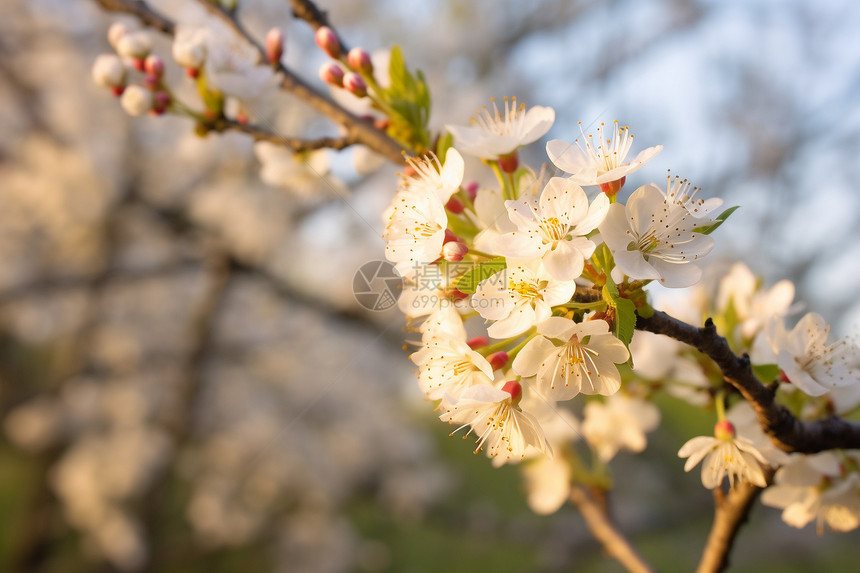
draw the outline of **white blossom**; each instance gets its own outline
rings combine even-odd
[[[509,219],[517,226],[517,230],[500,236],[496,241],[496,251],[507,257],[524,259],[541,258],[548,272],[557,280],[573,280],[581,275],[585,260],[593,254],[596,245],[585,236],[598,227],[609,209],[609,199],[602,193],[589,205],[588,199],[582,188],[566,179],[554,177],[547,184],[541,193],[537,207],[528,201],[506,201]]]
[[[130,85],[124,91],[120,100],[121,105],[126,112],[132,116],[141,116],[146,114],[153,108],[154,100],[152,92],[138,85]]]
[[[728,476],[732,488],[739,481],[751,483],[760,487],[766,487],[767,483],[761,465],[767,465],[767,461],[750,440],[735,435],[733,425],[728,422],[720,422],[714,432],[719,436],[697,436],[686,442],[678,452],[678,456],[687,460],[683,469],[688,472],[700,462],[703,462],[701,477],[703,485],[708,489],[714,489],[720,486],[724,477]]]
[[[666,202],[666,198],[657,186],[649,184],[636,189],[625,205],[617,203],[610,206],[607,216],[599,227],[601,236],[612,251],[618,269],[631,278],[659,280],[665,287],[684,287],[693,285],[700,280],[703,271],[693,262],[710,252],[715,242],[711,237],[693,231],[701,222],[684,209]]]
[[[126,69],[120,58],[112,54],[102,54],[97,57],[93,65],[92,72],[93,79],[97,85],[110,88],[125,85]]]
[[[610,333],[608,323],[602,319],[576,323],[571,320],[559,317],[551,317],[537,326],[539,335],[527,343],[516,357],[512,366],[515,372],[524,377],[536,376],[537,389],[546,397],[558,401],[571,399],[579,393],[608,395],[616,393],[622,384],[616,364],[625,362],[630,357],[623,343]]]
[[[622,449],[632,452],[642,452],[647,444],[646,433],[654,430],[658,426],[660,418],[659,410],[649,402],[617,392],[606,399],[605,403],[597,400],[591,400],[585,405],[582,427],[582,434],[604,462],[608,462]]]
[[[858,348],[846,339],[839,340],[832,344],[827,343],[830,327],[821,316],[815,313],[807,313],[790,332],[785,327],[781,318],[773,317],[754,343],[752,358],[756,364],[777,364],[785,377],[795,386],[810,396],[820,396],[832,389],[860,384],[858,380],[858,372],[852,365],[858,354]]]
[[[782,520],[792,527],[801,528],[814,520],[819,534],[823,533],[825,524],[835,531],[847,531],[855,529],[860,525],[860,474],[856,471],[860,456],[856,451],[845,454],[854,468],[849,473],[833,451],[810,455],[795,455],[791,461],[777,471],[774,478],[775,484],[764,491],[761,498],[762,504],[782,509]]]
[[[568,302],[576,290],[575,281],[558,281],[550,276],[539,261],[518,261],[511,259],[507,268],[481,282],[472,298],[472,306],[483,318],[495,321],[488,329],[488,334],[494,338],[507,338],[517,335],[542,322],[551,316],[551,307]]]
[[[783,280],[766,289],[761,287],[760,282],[745,264],[738,262],[733,265],[730,270],[720,281],[716,299],[717,312],[721,314],[727,312],[730,304],[738,323],[738,333],[743,339],[752,340],[773,316],[782,317],[790,312],[795,292],[794,285],[788,280]]]
[[[487,159],[493,160],[516,151],[519,147],[534,142],[545,134],[553,124],[556,114],[551,107],[535,106],[527,110],[524,103],[518,104],[516,98],[505,98],[504,100],[504,115],[501,114],[494,99],[492,112],[485,106],[472,121],[473,125],[468,126],[446,125],[446,129],[453,135],[456,146],[465,153]]]
[[[505,462],[510,461],[522,461],[529,446],[533,447],[546,454],[551,455],[551,450],[538,421],[530,414],[521,410],[514,402],[514,397],[511,393],[488,384],[480,384],[467,389],[456,399],[446,395],[441,404],[443,414],[439,417],[442,421],[461,426],[451,434],[466,426],[470,426],[469,434],[474,432],[478,438],[475,453],[486,447],[488,457],[498,458]],[[519,387],[518,383],[509,383]]]
[[[561,170],[572,175],[570,180],[580,185],[599,185],[619,180],[642,167],[662,150],[662,146],[650,147],[639,153],[634,159],[625,163],[625,159],[632,145],[633,139],[628,127],[621,127],[615,120],[611,137],[607,139],[604,129],[605,125],[601,123],[597,130],[597,140],[594,142],[592,135],[585,135],[580,125],[583,140],[576,139],[574,144],[561,140],[551,140],[545,148],[551,161]]]

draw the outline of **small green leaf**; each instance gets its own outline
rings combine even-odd
[[[765,365],[753,365],[752,368],[753,372],[758,379],[766,383],[776,380],[780,373],[780,369],[778,365],[774,364],[767,364]]]
[[[739,208],[739,206],[734,206],[727,209],[717,216],[714,222],[708,225],[693,228],[691,231],[706,235],[710,234],[722,225],[722,223],[726,221],[731,214]]]
[[[465,294],[474,294],[479,284],[493,275],[500,272],[506,268],[506,262],[504,257],[498,257],[487,261],[476,264],[457,281],[457,289]]]
[[[477,227],[466,219],[453,215],[448,215],[447,227],[452,233],[458,237],[471,240],[476,236],[479,231]]]
[[[453,146],[453,135],[446,131],[439,136],[436,145],[436,155],[443,164],[444,164],[446,158],[446,154],[448,149]]]
[[[625,346],[629,346],[635,330],[636,320],[636,309],[633,301],[620,297],[618,289],[611,277],[607,276],[607,281],[603,288],[603,297],[607,304],[615,309],[615,326],[614,330],[615,336],[625,344]]]

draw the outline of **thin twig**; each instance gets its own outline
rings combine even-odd
[[[763,489],[748,483],[741,483],[735,488],[730,489],[727,494],[720,488],[714,489],[715,509],[714,521],[699,563],[696,573],[717,573],[726,569],[729,563],[728,557],[736,537],[741,527],[746,521],[754,503]],[[767,470],[767,481],[769,482],[773,474],[773,470]]]
[[[618,561],[631,573],[650,573],[653,569],[618,530],[609,517],[605,501],[605,495],[601,490],[593,489],[589,491],[582,486],[573,483],[571,490],[571,501],[579,510],[593,536],[601,542],[607,553]]]
[[[349,142],[362,144],[396,164],[404,164],[404,147],[367,121],[354,115],[296,75],[278,61],[272,68],[281,75],[279,83],[281,88],[309,104],[313,108],[341,127],[346,134],[341,138],[332,138],[332,141],[339,143]],[[175,32],[175,23],[154,11],[142,0],[94,0],[107,11],[127,13],[137,16],[144,24],[171,35]],[[261,63],[266,62],[265,49],[245,29],[233,13],[213,4],[201,1],[201,5],[215,16],[222,20],[258,51],[258,59]],[[275,138],[270,141],[293,148],[292,142],[297,140]]]
[[[338,137],[322,137],[314,139],[286,138],[258,125],[243,123],[224,118],[220,118],[206,124],[213,131],[219,132],[230,131],[237,131],[249,135],[256,141],[263,141],[287,147],[297,153],[326,148],[340,150],[359,142],[350,136]]]
[[[788,452],[813,453],[834,449],[860,449],[860,424],[832,416],[821,420],[804,422],[798,419],[785,408],[775,401],[775,392],[761,383],[752,371],[748,355],[738,356],[731,350],[726,339],[718,334],[712,320],[708,319],[703,328],[698,328],[678,320],[660,311],[656,311],[650,318],[638,317],[637,324],[638,329],[664,335],[694,347],[712,359],[721,370],[725,378],[755,409],[759,423],[777,446]]]

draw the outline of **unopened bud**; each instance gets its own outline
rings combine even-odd
[[[317,45],[321,49],[330,57],[334,59],[338,59],[340,55],[341,51],[340,43],[336,35],[332,29],[326,26],[322,26],[315,32],[315,40]]]
[[[108,29],[107,37],[109,42],[114,49],[116,49],[121,38],[132,31],[134,29],[122,22],[114,22]]]
[[[714,436],[721,440],[732,440],[736,435],[735,426],[727,420],[722,420],[717,422],[714,428]]]
[[[102,54],[96,58],[92,70],[92,76],[95,83],[100,86],[110,88],[121,87],[125,85],[126,77],[126,69],[120,58],[112,54]]]
[[[169,106],[171,102],[170,96],[167,92],[161,91],[157,91],[154,95],[153,102],[153,106],[151,112],[154,115],[162,115],[166,111]]]
[[[144,79],[144,84],[147,88],[151,90],[155,90],[159,86],[161,82],[160,78],[156,76],[151,74],[147,74]]]
[[[606,183],[599,184],[599,187],[602,192],[609,196],[613,196],[617,194],[623,187],[626,181],[626,177],[619,178],[620,179]]]
[[[522,395],[522,387],[519,382],[513,381],[507,381],[502,388],[503,391],[509,393],[511,397],[514,402],[518,402]]]
[[[236,116],[236,119],[237,123],[244,125],[248,123],[249,119],[247,115],[244,111],[239,111]]]
[[[149,34],[144,31],[138,31],[136,32],[126,33],[119,38],[116,48],[118,54],[122,57],[141,61],[141,67],[143,61],[149,54],[151,50],[151,40]]]
[[[442,253],[443,257],[446,261],[453,262],[460,262],[468,252],[468,248],[465,244],[454,241],[443,244]]]
[[[506,173],[514,173],[518,167],[519,162],[517,150],[509,154],[499,157],[498,162],[501,170]]]
[[[492,354],[486,358],[494,371],[505,367],[509,361],[509,357],[508,353],[504,351],[500,351]]]
[[[462,300],[467,298],[470,295],[455,288],[450,291],[449,298],[456,301]]]
[[[452,196],[446,204],[446,209],[454,214],[461,214],[464,210],[464,206],[462,202],[457,198]]]
[[[190,78],[194,79],[198,78],[200,74],[200,70],[199,68],[187,67],[186,69],[185,67],[186,76]]]
[[[367,74],[373,74],[373,65],[369,54],[363,49],[357,47],[350,50],[347,57],[347,62],[351,69]]]
[[[373,121],[375,129],[383,131],[387,130],[391,123],[389,118],[378,118]]]
[[[443,244],[446,244],[450,242],[462,242],[462,239],[455,234],[449,229],[445,229],[444,236]]]
[[[326,63],[319,69],[319,77],[324,82],[337,87],[344,87],[344,72],[342,68],[336,64],[332,63]]]
[[[265,40],[265,47],[267,60],[273,65],[279,63],[284,53],[284,37],[279,28],[271,28],[267,34]]]
[[[144,69],[147,74],[160,78],[163,76],[165,67],[163,60],[158,56],[154,54],[149,54],[144,61]]]
[[[363,78],[355,72],[347,72],[343,78],[343,84],[344,88],[357,97],[365,97],[367,94],[367,86]]]
[[[475,181],[471,181],[464,187],[469,197],[470,201],[474,202],[479,188],[479,184]]]
[[[126,88],[121,98],[121,104],[123,108],[129,115],[136,116],[140,116],[146,114],[153,108],[154,102],[154,98],[152,92],[139,85],[131,85]]]
[[[467,345],[473,350],[487,346],[490,342],[488,337],[484,336],[479,336],[471,338],[467,341]]]

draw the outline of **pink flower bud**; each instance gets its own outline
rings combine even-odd
[[[455,288],[450,291],[449,298],[456,301],[465,299],[470,295]]]
[[[198,68],[191,67],[187,67],[185,68],[186,76],[193,79],[194,79],[198,78],[200,74],[200,69]]]
[[[162,59],[158,56],[154,54],[149,54],[144,61],[144,69],[147,74],[160,78],[163,76],[165,67]]]
[[[379,130],[383,131],[387,130],[391,123],[389,118],[378,118],[374,120],[374,127]]]
[[[334,59],[338,59],[340,55],[341,51],[340,43],[336,35],[332,29],[326,26],[319,27],[315,34],[315,40],[317,45],[321,49],[330,57]]]
[[[464,187],[467,193],[470,201],[474,202],[479,188],[479,184],[475,181],[471,181]]]
[[[510,394],[513,401],[516,402],[521,398],[522,394],[522,387],[519,382],[513,381],[507,381],[502,388],[502,390]]]
[[[473,350],[487,346],[490,342],[488,337],[484,336],[479,336],[471,338],[467,341],[467,345]]]
[[[735,427],[732,423],[727,420],[722,420],[717,422],[714,428],[714,433],[715,437],[721,440],[729,440],[733,439],[736,435]]]
[[[344,83],[344,72],[342,68],[336,64],[332,63],[326,63],[320,68],[319,73],[320,79],[329,84],[338,87],[343,87]]]
[[[343,78],[343,82],[344,88],[357,97],[365,97],[367,94],[367,85],[361,76],[353,72],[347,72]]]
[[[277,28],[271,28],[267,34],[265,40],[265,47],[267,60],[272,64],[277,64],[282,58],[284,51],[284,38],[282,32]]]
[[[144,84],[147,88],[151,90],[155,90],[159,86],[161,82],[160,78],[156,76],[151,74],[147,74],[144,79]]]
[[[464,206],[462,202],[457,198],[452,196],[446,204],[446,209],[454,214],[461,214],[464,210]]]
[[[443,245],[449,242],[463,242],[460,238],[449,229],[445,229]]]
[[[498,162],[501,170],[506,173],[514,173],[518,167],[518,153],[515,151],[510,154],[499,157]]]
[[[167,109],[171,102],[171,99],[169,94],[163,91],[157,91],[154,95],[153,102],[153,106],[151,112],[154,115],[162,115]]]
[[[123,94],[125,90],[125,86],[116,86],[109,89],[114,96],[119,97]]]
[[[617,180],[606,183],[599,184],[600,190],[609,196],[613,196],[617,194],[623,187],[626,181],[626,177],[621,177],[623,178]]]
[[[368,74],[373,74],[373,65],[369,54],[363,49],[357,47],[350,50],[347,57],[347,62],[351,69]]]
[[[452,241],[444,244],[442,251],[443,258],[447,261],[452,262],[460,262],[468,252],[468,247],[464,244],[456,241]]]
[[[492,354],[486,358],[494,371],[503,368],[507,365],[509,358],[508,353],[504,351],[500,351]]]

